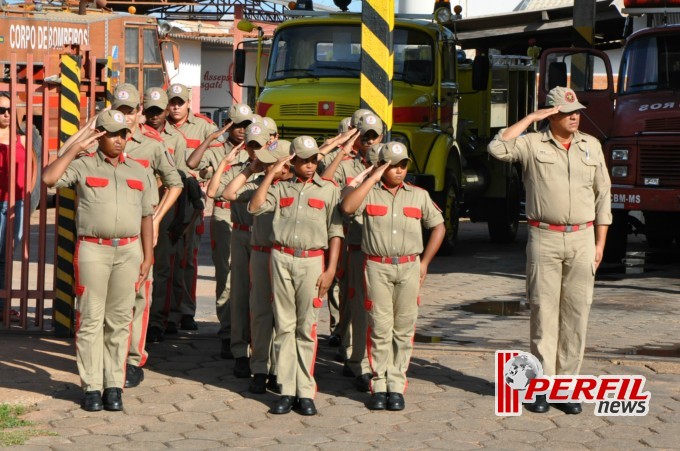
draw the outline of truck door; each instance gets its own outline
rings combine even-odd
[[[603,140],[609,136],[613,122],[615,91],[610,59],[605,53],[594,49],[576,48],[557,48],[544,51],[541,56],[538,94],[539,106],[544,106],[546,97],[550,89],[557,86],[563,86],[571,88],[576,94],[580,102],[587,108],[582,114],[580,130]]]
[[[451,129],[455,136],[458,112],[457,107],[458,84],[456,78],[456,51],[455,42],[446,40],[441,43],[441,72],[440,95],[438,108],[439,108],[438,116],[440,121],[439,125],[442,130],[446,130]]]

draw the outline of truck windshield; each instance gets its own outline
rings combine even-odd
[[[666,35],[642,37],[632,42],[627,46],[626,51],[622,59],[619,83],[619,91],[622,95],[645,91],[666,90],[680,90],[680,39],[675,35]]]
[[[335,25],[289,27],[277,33],[272,48],[267,80],[272,81],[288,78],[316,78],[335,77],[358,78],[361,70],[361,30],[360,26]],[[416,30],[397,28],[394,33],[394,80],[415,84],[428,85],[433,84],[433,41],[427,34]]]

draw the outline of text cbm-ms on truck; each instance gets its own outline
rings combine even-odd
[[[539,98],[543,96],[551,86],[568,83],[587,107],[581,119],[582,129],[602,140],[612,183],[612,205],[614,221],[608,233],[605,257],[611,261],[618,261],[625,256],[629,230],[643,230],[650,247],[669,249],[674,240],[680,244],[680,25],[664,25],[680,16],[680,0],[668,0],[667,5],[674,8],[651,8],[664,2],[639,0],[626,0],[624,12],[641,17],[634,18],[636,24],[643,20],[643,26],[627,38],[621,59],[616,92],[608,55],[593,49],[554,49],[543,53],[541,66],[543,83],[539,86]],[[644,218],[644,226],[629,212],[642,211]],[[606,74],[606,80],[597,80],[593,75],[599,72]]]
[[[460,216],[468,216],[474,221],[487,221],[492,241],[509,242],[515,238],[519,218],[521,191],[520,171],[510,164],[489,158],[485,147],[499,129],[522,118],[534,108],[535,71],[528,57],[499,56],[475,65],[457,50],[454,33],[432,21],[396,16],[393,38],[394,66],[393,91],[393,125],[391,139],[407,144],[413,160],[410,169],[416,184],[428,189],[445,213],[447,231],[444,252],[453,250]],[[257,112],[273,118],[279,126],[282,136],[288,138],[305,134],[321,139],[334,134],[340,120],[351,115],[360,105],[361,14],[341,12],[320,16],[296,18],[282,23],[274,34],[265,87],[258,99]]]

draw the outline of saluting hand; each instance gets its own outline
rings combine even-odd
[[[537,110],[532,113],[532,117],[534,122],[540,121],[559,112],[561,107],[560,106],[556,106],[554,107],[542,109]]]
[[[367,177],[373,170],[375,167],[373,164],[358,174],[349,184],[350,187],[355,188],[359,186]]]
[[[387,169],[389,168],[390,164],[391,163],[387,162],[383,164],[383,165],[375,167],[371,174],[371,177],[375,180],[375,184],[381,180],[382,176]]]
[[[217,138],[225,133],[232,127],[233,123],[231,119],[226,125],[212,133],[210,136],[213,140],[217,139]]]
[[[233,147],[232,148],[229,153],[227,153],[224,159],[229,164],[235,159],[238,154],[244,147],[245,142],[242,142],[237,145]]]
[[[107,131],[98,131],[94,129],[88,129],[82,136],[75,147],[73,148],[77,150],[76,158],[84,156],[89,155],[89,149],[96,144],[98,139],[104,135]]]
[[[277,173],[282,170],[286,163],[287,163],[296,155],[293,155],[295,154],[280,158],[272,167],[272,169],[267,173],[274,172],[272,173]]]
[[[353,130],[354,133],[351,135],[349,139],[344,142],[342,147],[342,151],[345,156],[355,156],[354,145],[359,136],[359,131],[357,130]]]

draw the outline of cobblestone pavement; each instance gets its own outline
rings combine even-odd
[[[284,450],[392,448],[490,449],[597,449],[680,448],[680,340],[677,336],[680,317],[680,269],[678,263],[654,263],[664,255],[647,255],[642,266],[639,252],[629,254],[628,267],[605,265],[598,276],[583,374],[641,374],[647,377],[647,388],[652,394],[650,413],[645,417],[596,417],[592,405],[586,404],[582,415],[568,416],[554,409],[541,415],[526,412],[520,417],[495,417],[494,412],[494,349],[528,350],[528,312],[524,304],[523,249],[527,232],[522,228],[517,244],[493,247],[487,240],[484,225],[462,223],[459,249],[454,257],[436,259],[423,291],[416,345],[410,367],[406,409],[401,412],[371,412],[364,407],[369,395],[357,392],[334,358],[335,349],[320,343],[316,371],[319,390],[316,401],[320,414],[309,418],[293,413],[277,417],[266,412],[277,396],[249,394],[246,381],[232,376],[233,361],[220,360],[212,293],[214,286],[207,248],[200,266],[199,333],[182,333],[150,348],[151,356],[146,368],[146,379],[139,387],[124,391],[124,413],[89,413],[79,409],[80,396],[72,341],[26,335],[0,335],[0,402],[24,403],[35,407],[24,417],[59,435],[32,438],[22,449],[200,449],[238,447]],[[328,331],[328,314],[323,310],[320,331]],[[630,248],[643,249],[638,239]],[[495,313],[517,312],[509,317]]]

